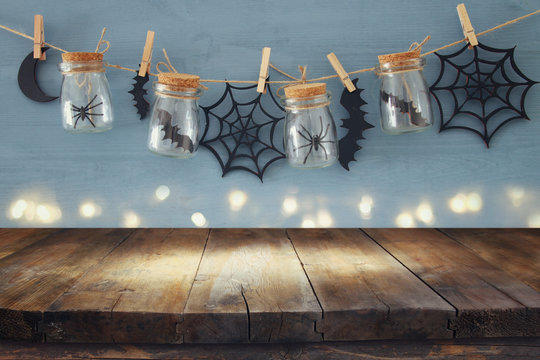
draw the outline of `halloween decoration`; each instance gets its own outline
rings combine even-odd
[[[432,115],[429,92],[422,71],[425,61],[420,55],[422,45],[418,45],[416,49],[405,52],[383,55],[379,56],[379,64],[375,70],[381,79],[380,98],[381,127],[384,132],[394,135],[424,130],[432,124]]]
[[[317,168],[329,166],[337,160],[338,154],[336,127],[329,109],[330,95],[326,90],[326,83],[311,83],[307,84],[301,84],[285,87],[285,95],[281,101],[286,111],[285,126],[285,151],[289,164],[294,167],[305,168]]]
[[[106,131],[113,127],[113,113],[109,87],[103,63],[103,53],[72,52],[62,54],[63,62],[59,64],[59,68],[63,75],[64,79],[62,83],[61,98],[61,104],[64,129],[69,132],[77,133]]]
[[[536,83],[523,74],[515,63],[514,54],[515,47],[508,49],[501,49],[490,47],[479,42],[472,50],[468,50],[468,44],[450,55],[443,55],[436,53],[440,61],[440,73],[437,79],[430,88],[432,94],[436,101],[440,116],[440,131],[459,129],[470,131],[480,136],[488,148],[493,137],[500,129],[514,120],[521,119],[529,120],[524,104],[527,92]],[[451,111],[445,114],[443,104],[452,107]]]
[[[144,87],[149,80],[149,75],[147,72],[144,77],[137,75],[132,79],[136,81],[135,82],[132,89],[128,92],[133,95],[133,99],[135,102],[134,106],[137,108],[137,112],[140,116],[140,120],[143,120],[146,116],[150,108],[150,104],[145,98],[144,96],[147,95],[147,91]]]
[[[94,122],[92,119],[96,116],[104,116],[101,114],[93,113],[93,109],[98,107],[102,105],[102,102],[93,104],[97,96],[96,94],[92,99],[86,106],[82,106],[78,107],[79,106],[72,105],[72,111],[76,113],[73,117],[75,121],[74,125],[74,129],[75,129],[79,120],[84,121],[86,118],[94,128],[96,127]]]
[[[223,176],[232,171],[246,171],[253,174],[263,181],[264,173],[271,164],[280,159],[286,158],[284,152],[275,144],[274,139],[276,132],[281,135],[277,128],[283,118],[282,114],[284,110],[277,102],[268,84],[266,97],[261,93],[257,93],[256,97],[250,100],[242,101],[237,100],[237,96],[241,98],[257,87],[257,85],[241,87],[226,83],[224,93],[218,101],[210,106],[201,106],[205,114],[206,124],[200,143],[204,147],[211,151],[218,161],[221,167]]]
[[[358,144],[358,140],[364,139],[363,132],[368,129],[375,127],[364,120],[366,112],[360,109],[362,105],[368,104],[361,98],[361,92],[364,90],[357,87],[358,78],[351,80],[356,90],[350,93],[347,89],[343,90],[340,101],[341,105],[346,109],[349,114],[349,118],[345,119],[342,119],[342,127],[348,130],[347,134],[339,140],[339,161],[343,168],[349,171],[349,164],[351,161],[355,161],[355,153],[362,148]]]
[[[31,52],[24,59],[20,66],[18,74],[18,80],[19,86],[24,95],[30,99],[39,102],[49,102],[58,98],[58,96],[49,96],[42,91],[37,81],[37,67],[39,59],[33,59],[33,52]],[[41,50],[43,54],[50,48],[48,47],[42,47]]]
[[[198,100],[203,91],[199,86],[199,79],[198,75],[182,74],[171,72],[163,72],[158,75],[158,82],[154,84],[156,98],[152,110],[152,116],[150,120],[147,145],[149,149],[156,154],[180,158],[188,158],[194,155],[198,147],[199,123],[198,115],[199,111]]]

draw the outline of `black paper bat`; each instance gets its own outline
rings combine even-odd
[[[340,101],[341,105],[346,109],[350,116],[348,119],[342,119],[342,128],[348,129],[347,134],[339,140],[339,160],[342,167],[349,171],[349,162],[356,161],[354,157],[356,152],[362,148],[357,143],[358,140],[364,139],[363,131],[374,127],[374,126],[365,121],[364,118],[366,112],[360,109],[362,105],[368,104],[362,99],[360,93],[364,90],[357,87],[358,78],[352,81],[357,90],[350,92],[346,89],[343,90]]]
[[[186,135],[179,134],[180,128],[177,126],[172,126],[172,117],[170,113],[162,109],[158,109],[158,114],[159,124],[163,126],[162,130],[166,133],[162,139],[163,140],[170,139],[173,144],[176,143],[175,147],[180,147],[192,153],[194,149],[194,145],[190,137]]]
[[[407,102],[397,96],[392,95],[385,92],[381,90],[381,98],[383,102],[389,103],[393,106],[399,108],[400,112],[408,114],[410,118],[411,123],[415,125],[420,127],[424,127],[429,126],[425,118],[421,117],[421,112],[417,111],[417,107],[415,107],[412,101]]]
[[[149,102],[144,98],[144,95],[147,95],[147,90],[143,87],[149,80],[149,76],[148,72],[144,77],[139,76],[137,72],[137,75],[133,78],[136,82],[133,85],[133,89],[129,91],[133,96],[135,102],[134,106],[137,108],[137,112],[140,116],[140,120],[143,120],[146,116],[149,110],[150,106]]]

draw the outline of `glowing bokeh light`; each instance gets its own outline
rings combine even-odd
[[[525,198],[525,191],[523,188],[519,187],[512,187],[507,189],[507,194],[510,199],[513,206],[517,207],[521,206]]]
[[[238,190],[234,190],[229,193],[229,197],[228,197],[230,209],[233,211],[238,211],[244,206],[247,201],[247,195],[245,192]]]
[[[24,213],[28,206],[28,203],[23,199],[19,199],[12,204],[10,208],[10,214],[12,219],[20,219],[24,214]]]
[[[467,211],[467,198],[465,194],[463,194],[459,193],[452,198],[450,199],[449,204],[450,209],[454,212],[459,214],[463,213]]]
[[[531,228],[540,228],[540,213],[536,213],[531,215],[528,217],[528,226]]]
[[[95,203],[91,201],[86,201],[81,204],[79,208],[79,213],[81,217],[86,218],[92,218],[101,215],[101,207]]]
[[[395,221],[396,225],[403,228],[407,228],[415,226],[415,222],[413,217],[410,213],[406,212],[402,212],[404,213],[401,213],[397,216]]]
[[[315,222],[310,218],[306,218],[302,221],[301,226],[303,228],[314,228],[315,226]]]
[[[138,215],[134,212],[132,211],[128,211],[124,213],[124,217],[123,226],[129,228],[134,228],[139,226],[140,224],[140,219]]]
[[[49,224],[59,220],[62,216],[61,210],[58,206],[47,204],[39,204],[36,208],[35,213],[38,221],[45,224]]]
[[[297,212],[298,206],[296,198],[291,196],[288,196],[283,200],[282,207],[283,212],[288,215],[291,215]]]
[[[332,226],[334,221],[329,211],[323,209],[318,211],[317,216],[317,222],[320,227],[330,227]]]
[[[168,198],[170,194],[170,190],[168,186],[164,185],[159,185],[155,191],[155,197],[160,201],[162,201]]]
[[[361,197],[361,201],[358,204],[358,209],[360,213],[361,218],[366,220],[371,218],[372,209],[373,205],[373,200],[369,195],[365,195]]]
[[[417,207],[416,212],[416,217],[427,225],[429,225],[433,224],[434,220],[434,216],[432,206],[427,202],[423,202]]]
[[[466,201],[467,209],[472,212],[477,212],[481,210],[483,205],[482,197],[477,193],[472,192],[474,193],[469,193],[466,198]]]
[[[192,213],[191,220],[195,226],[200,227],[204,227],[208,226],[208,224],[207,220],[203,214],[199,212]]]

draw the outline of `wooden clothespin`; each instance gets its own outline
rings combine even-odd
[[[46,55],[41,50],[44,45],[45,40],[44,37],[44,32],[43,15],[34,15],[34,46],[33,59],[46,60]]]
[[[462,3],[457,6],[457,10],[458,14],[463,30],[463,32],[469,43],[469,48],[471,48],[478,45],[478,41],[475,32],[468,15],[465,5]]]
[[[350,93],[356,90],[356,88],[349,77],[348,73],[347,73],[334,53],[329,53],[327,57],[332,66],[338,75],[340,80]]]
[[[151,65],[151,61],[155,32],[148,30],[146,40],[143,53],[139,71],[138,75],[142,77],[145,77]]]
[[[266,80],[268,76],[268,70],[270,58],[271,48],[269,47],[264,47],[262,51],[262,57],[259,76],[257,88],[257,92],[260,93],[266,93]]]

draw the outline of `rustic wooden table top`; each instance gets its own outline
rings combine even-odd
[[[266,343],[376,340],[385,339],[435,339],[540,336],[540,229],[165,229],[0,229],[0,339],[58,342],[140,343],[165,344],[190,343]]]

